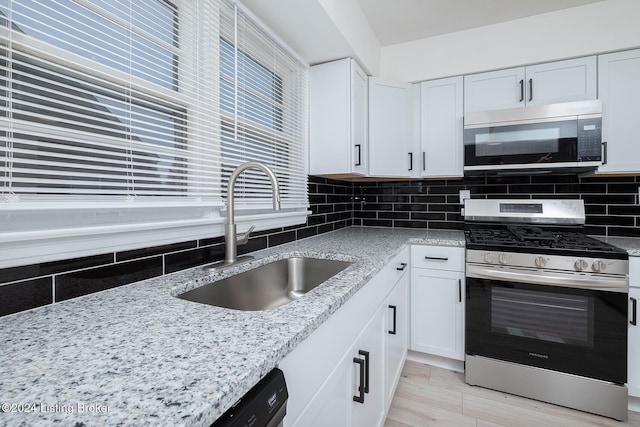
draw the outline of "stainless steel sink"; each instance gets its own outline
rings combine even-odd
[[[279,307],[299,298],[317,286],[348,267],[352,263],[344,261],[303,257],[291,257],[275,261],[183,293],[176,296],[181,299],[238,310],[253,311]]]

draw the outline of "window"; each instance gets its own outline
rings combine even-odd
[[[247,12],[237,7],[230,1],[223,1],[221,8],[220,49],[221,62],[220,71],[220,97],[222,144],[222,178],[225,183],[232,172],[240,163],[249,160],[259,161],[271,167],[279,178],[284,206],[291,208],[307,208],[307,196],[306,145],[298,142],[307,140],[306,127],[300,125],[306,118],[306,68],[277,43],[272,37],[259,27]],[[271,208],[271,191],[268,181],[260,177],[261,172],[247,171],[244,184],[237,187],[236,199],[240,195],[240,204],[248,208],[254,207]]]
[[[284,213],[267,216],[262,228],[304,222],[307,205],[305,151],[306,141],[306,69],[233,5],[225,1],[111,0],[0,0],[0,248],[0,267],[213,236],[222,234],[224,190],[230,171],[243,161],[260,160],[274,169],[282,187]],[[238,188],[239,208],[263,209],[271,204],[268,180],[258,172],[246,174]],[[243,40],[260,40],[260,44],[243,45]],[[233,33],[225,34],[230,21]]]

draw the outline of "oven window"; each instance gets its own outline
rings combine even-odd
[[[532,339],[593,348],[593,315],[593,299],[589,297],[518,289],[493,287],[491,291],[491,332]]]

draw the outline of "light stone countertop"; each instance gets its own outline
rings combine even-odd
[[[256,252],[256,261],[208,276],[201,268],[194,268],[0,318],[0,403],[14,405],[0,411],[0,426],[73,425],[128,425],[208,426],[377,273],[407,244],[465,246],[462,231],[351,227]],[[279,308],[254,312],[242,312],[176,299],[174,295],[251,267],[292,255],[299,255],[353,261],[352,266],[317,287],[302,298]]]
[[[636,257],[640,257],[640,238],[630,237],[611,237],[593,236],[601,240],[618,247],[627,251],[630,256]]]

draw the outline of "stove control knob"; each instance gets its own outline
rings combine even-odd
[[[592,263],[592,267],[593,271],[600,273],[605,272],[606,268],[606,264],[604,261],[600,260],[596,260]]]
[[[542,256],[537,256],[539,257],[536,257],[534,262],[536,266],[537,267],[542,268],[546,266],[547,264],[547,260],[546,258]]]
[[[489,252],[484,255],[484,261],[487,263],[492,263],[494,262],[494,258],[492,253]]]
[[[508,263],[509,261],[509,257],[507,254],[503,253],[501,253],[498,258],[498,262],[503,265]]]
[[[575,261],[574,266],[575,270],[580,271],[582,271],[588,268],[588,262],[582,259],[579,259]]]

